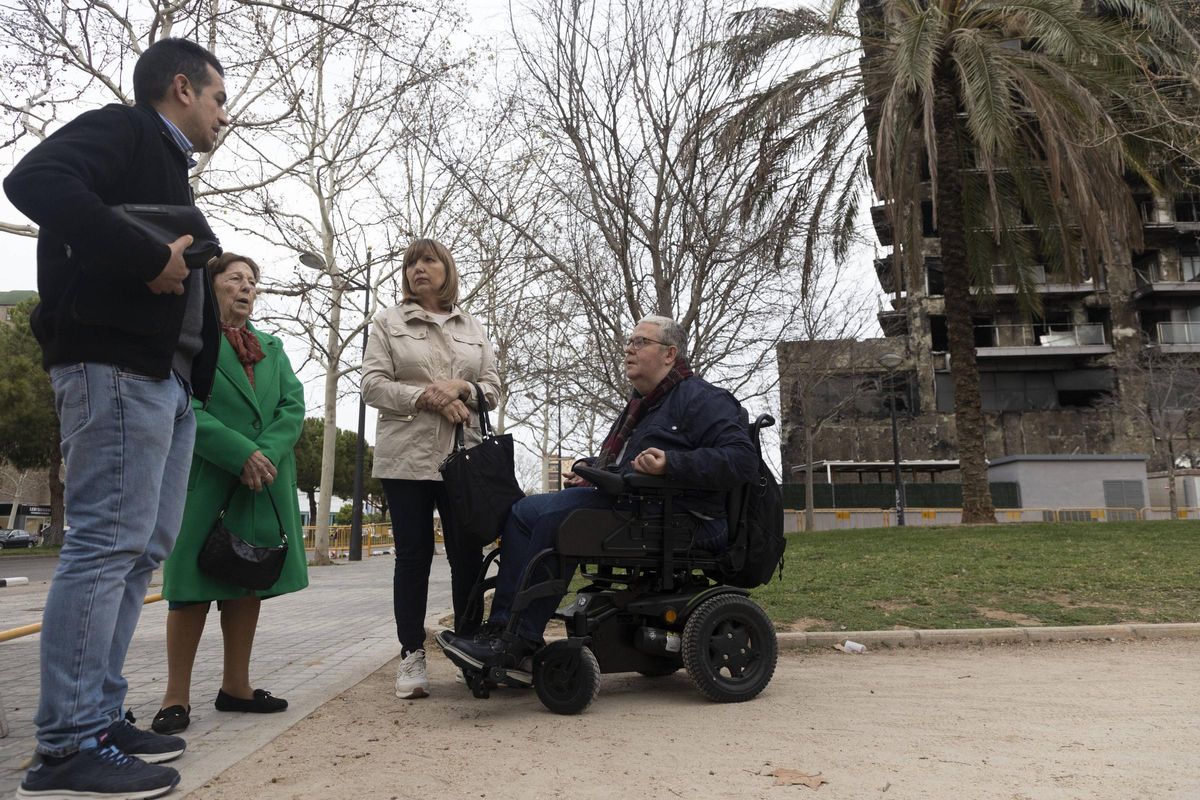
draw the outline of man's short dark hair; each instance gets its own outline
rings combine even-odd
[[[219,75],[224,76],[223,66],[212,53],[197,43],[181,38],[166,38],[158,41],[145,50],[136,63],[133,75],[135,100],[140,103],[154,104],[162,100],[176,75],[182,73],[199,92],[210,83],[207,67],[211,66]]]

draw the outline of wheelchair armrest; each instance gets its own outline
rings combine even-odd
[[[575,474],[588,481],[607,494],[617,496],[625,492],[624,480],[620,474],[588,466],[577,464],[573,469]]]
[[[574,470],[575,474],[585,479],[607,494],[614,496],[629,494],[680,492],[687,491],[690,487],[685,484],[678,483],[661,476],[638,473],[616,473],[577,464]]]
[[[686,491],[693,487],[673,481],[663,476],[638,473],[628,473],[623,476],[626,487],[634,493],[645,492],[679,492]]]

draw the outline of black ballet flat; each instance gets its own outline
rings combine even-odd
[[[172,735],[183,731],[190,725],[190,706],[175,705],[159,709],[152,722],[151,727],[154,732],[166,735]]]
[[[260,689],[254,689],[252,699],[244,699],[235,697],[219,690],[214,704],[217,711],[228,712],[267,713],[275,713],[283,711],[288,707],[288,703],[285,699],[273,697],[270,692]]]

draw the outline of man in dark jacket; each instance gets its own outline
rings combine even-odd
[[[757,477],[758,457],[742,419],[741,406],[731,394],[694,376],[686,363],[684,331],[673,319],[650,315],[639,322],[625,345],[625,374],[635,388],[626,408],[614,425],[593,465],[599,468],[664,476],[694,489],[677,500],[692,530],[693,546],[713,552],[724,551],[728,537],[724,506],[728,491]],[[510,677],[532,681],[522,664],[542,643],[543,631],[562,596],[536,599],[523,613],[516,630],[521,642],[509,643],[499,636],[499,629],[507,624],[523,570],[538,552],[553,546],[557,529],[569,514],[579,508],[614,508],[620,502],[592,488],[572,473],[567,473],[564,491],[530,496],[513,505],[502,534],[500,567],[488,624],[472,638],[444,632],[437,641],[458,662],[481,668],[488,662],[508,667]],[[557,563],[546,561],[548,571],[556,573]]]
[[[31,150],[3,182],[12,203],[40,226],[38,246],[39,304],[30,320],[54,388],[66,474],[65,502],[70,523],[44,610],[41,644],[41,696],[36,718],[39,758],[22,783],[17,796],[154,797],[167,793],[180,781],[177,770],[157,764],[183,754],[184,740],[138,730],[123,716],[126,687],[123,664],[152,572],[169,553],[180,526],[195,432],[190,394],[207,398],[215,367],[219,331],[202,270],[189,271],[183,255],[193,237],[185,235],[171,242],[152,241],[109,207],[125,203],[182,205],[194,202],[188,179],[192,151],[211,152],[228,118],[223,108],[226,97],[221,63],[193,41],[166,38],[146,49],[134,68],[135,107],[115,104],[84,113]]]

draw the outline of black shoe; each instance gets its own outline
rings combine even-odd
[[[179,773],[173,768],[149,764],[125,754],[106,740],[108,736],[102,735],[99,747],[80,751],[64,759],[50,759],[39,757],[38,762],[27,772],[16,793],[17,798],[154,798],[169,793],[180,781]]]
[[[226,712],[268,713],[275,713],[283,711],[288,707],[288,703],[285,699],[273,697],[270,692],[260,689],[254,689],[252,699],[244,699],[235,697],[220,690],[214,703],[216,710]]]
[[[151,728],[155,732],[162,734],[175,734],[183,731],[190,725],[190,706],[175,705],[159,709],[152,722]]]
[[[149,764],[155,764],[170,761],[182,755],[186,749],[186,742],[181,738],[138,729],[132,723],[136,721],[131,711],[123,718],[109,726],[104,735],[107,739],[106,743],[114,746],[126,755],[135,757]]]
[[[536,651],[537,647],[535,643],[520,640],[509,642],[499,636],[483,637],[467,637],[455,635],[447,631],[437,637],[438,642],[452,660],[460,665],[482,670],[495,666],[511,671],[523,671],[524,662]]]

